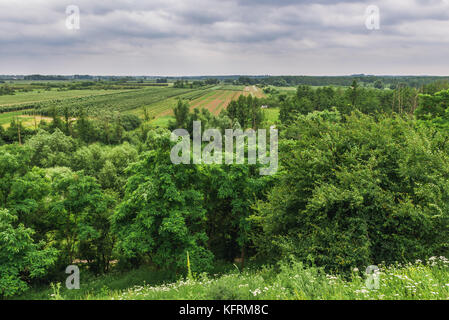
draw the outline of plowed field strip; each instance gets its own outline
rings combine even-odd
[[[231,101],[238,99],[240,95],[245,94],[243,91],[225,90],[216,90],[190,102],[190,111],[196,108],[201,109],[205,109],[209,110],[212,114],[217,115],[221,112],[221,110],[227,108]],[[170,109],[162,110],[158,113],[157,117],[173,115],[173,111],[171,107]],[[247,95],[251,94],[248,90]]]
[[[198,107],[206,101],[212,100],[215,95],[216,95],[216,91],[214,91],[205,95],[200,98],[194,100],[190,103],[191,107],[191,109],[197,108]]]
[[[203,100],[198,103],[194,103],[191,108],[192,111],[195,108],[200,108],[198,109],[205,108],[209,110],[210,106],[208,106],[216,101],[216,100],[221,98],[224,94],[224,92],[222,91],[216,91],[213,95],[208,97],[208,98]]]
[[[235,93],[231,91],[226,91],[226,94],[222,97],[221,102],[212,112],[214,115],[218,115],[221,111],[223,109],[227,108],[227,107],[232,100]]]

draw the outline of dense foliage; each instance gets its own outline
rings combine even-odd
[[[398,117],[383,117],[377,121],[367,115],[355,114],[343,118],[335,111],[300,116],[292,126],[285,131],[285,139],[280,151],[284,169],[277,185],[271,191],[267,201],[259,203],[259,213],[253,217],[264,233],[259,242],[260,249],[269,251],[268,256],[279,258],[291,254],[303,260],[332,270],[345,271],[354,266],[411,261],[427,255],[448,255],[449,197],[448,191],[449,162],[448,149],[438,143],[438,138],[432,139],[434,133],[426,129],[418,129],[414,122]]]
[[[377,83],[370,89],[353,80],[347,88],[300,86],[290,94],[274,89],[265,90],[269,97],[262,99],[242,96],[217,116],[206,110],[190,109],[189,99],[206,94],[208,89],[161,88],[119,93],[102,97],[72,99],[60,105],[55,100],[41,105],[53,121],[36,123],[34,128],[25,127],[17,117],[7,128],[0,127],[0,295],[9,297],[24,291],[31,285],[61,281],[66,265],[76,264],[94,274],[103,274],[115,269],[137,270],[143,265],[177,276],[213,270],[219,264],[235,263],[240,268],[255,260],[273,263],[292,258],[305,266],[348,276],[355,267],[361,269],[371,264],[405,262],[448,254],[449,206],[448,92],[443,83],[428,85],[421,90],[400,84],[394,90],[382,89],[385,83]],[[183,127],[191,134],[193,121],[202,121],[202,129],[266,129],[274,125],[279,129],[279,170],[275,176],[260,176],[258,165],[175,165],[170,162],[170,151],[174,143],[170,138],[170,130]],[[179,96],[183,98],[174,109],[174,117],[167,129],[157,127],[133,114],[120,112],[145,105],[150,101]],[[114,100],[113,112],[104,113],[112,96]],[[212,288],[213,296],[226,295],[221,288]],[[279,110],[278,121],[265,116]],[[216,82],[205,79],[204,85],[212,85]]]
[[[17,224],[18,217],[1,208],[0,210],[0,298],[12,296],[27,289],[27,280],[45,275],[47,269],[54,263],[56,256],[56,251],[52,248],[45,248],[44,242],[35,243],[32,237],[35,232],[31,229],[27,228],[22,224]]]

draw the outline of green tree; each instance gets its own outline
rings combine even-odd
[[[76,143],[74,139],[64,134],[60,129],[56,128],[52,134],[49,133],[43,130],[39,130],[38,133],[27,141],[26,145],[31,151],[31,164],[37,166],[44,168],[59,166],[69,166],[72,160],[73,153],[76,149]]]
[[[47,232],[50,231],[49,224],[47,218],[47,197],[50,191],[50,187],[49,180],[46,176],[45,170],[35,167],[33,169],[22,176],[17,173],[11,182],[9,193],[6,200],[6,207],[10,212],[12,214],[18,217],[20,223],[23,223],[27,227],[36,231],[35,240],[42,240],[46,239]]]
[[[117,246],[121,255],[129,260],[140,261],[147,259],[159,267],[180,271],[185,270],[187,253],[188,251],[194,269],[204,271],[210,268],[213,257],[212,253],[206,249],[207,239],[206,232],[206,212],[202,205],[204,196],[197,185],[198,181],[197,166],[175,166],[170,161],[170,153],[171,145],[169,132],[164,130],[150,131],[148,144],[151,150],[142,155],[140,161],[132,165],[129,171],[131,175],[127,183],[124,201],[120,204],[112,218],[113,230],[118,240]]]
[[[76,137],[79,137],[82,141],[86,143],[90,143],[96,141],[100,135],[95,128],[91,120],[88,119],[84,110],[81,110],[79,117],[75,124]]]
[[[349,95],[352,107],[354,108],[357,106],[358,92],[358,88],[359,88],[358,84],[356,80],[354,80],[349,90]]]
[[[32,279],[43,277],[56,260],[57,252],[54,248],[46,247],[43,242],[39,243],[35,243],[32,238],[34,233],[32,229],[23,227],[23,224],[17,224],[18,218],[4,209],[0,209],[0,298],[9,297],[18,294],[27,290],[29,282]]]
[[[374,83],[374,86],[373,84],[374,88],[379,89],[383,89],[384,87],[384,85],[382,81],[378,80]]]
[[[25,175],[29,171],[30,167],[30,156],[29,149],[21,147],[17,145],[6,145],[0,147],[0,207],[6,207],[8,203],[8,199],[11,193],[11,189],[14,182],[16,178]]]
[[[73,172],[67,168],[56,168],[47,170],[51,178],[52,186],[50,208],[51,221],[53,224],[61,250],[66,255],[62,257],[67,263],[72,263],[75,258],[85,259],[95,271],[103,271],[107,270],[112,250],[113,241],[112,236],[109,231],[109,218],[111,210],[112,199],[102,192],[94,177],[85,176],[82,172]]]
[[[175,123],[171,124],[172,129],[184,128],[183,129],[187,128],[188,125],[189,113],[190,108],[188,102],[179,99],[176,107],[173,109],[175,118]]]
[[[447,110],[449,106],[449,89],[447,90],[440,91],[434,94],[423,94],[419,95],[419,107],[416,109],[415,114],[417,118],[422,120],[425,119],[430,119],[434,118],[435,119],[439,118],[444,117]]]
[[[1,146],[7,142],[5,142],[6,134],[5,130],[2,125],[0,125],[0,146]]]
[[[142,120],[136,115],[132,114],[121,114],[120,117],[120,123],[126,131],[131,131],[136,129],[142,124]],[[146,116],[146,121],[149,121],[148,116]]]
[[[248,256],[248,250],[252,247],[250,237],[251,231],[251,224],[247,218],[254,212],[253,205],[257,199],[263,199],[271,184],[272,176],[259,176],[259,168],[255,165],[246,165],[203,165],[200,169],[202,185],[204,189],[204,206],[207,211],[207,224],[208,246],[218,259],[222,259],[233,262],[235,257],[241,257],[243,266],[246,256]]]
[[[226,110],[228,117],[234,121],[236,121],[240,124],[242,128],[250,128],[257,129],[260,125],[263,120],[263,113],[261,109],[262,104],[260,100],[251,96],[247,96],[241,95],[238,99],[231,102]]]

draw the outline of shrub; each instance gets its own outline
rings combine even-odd
[[[340,121],[337,117],[330,117],[327,112],[300,116],[294,125],[288,128],[280,150],[280,157],[283,167],[283,173],[277,185],[270,193],[267,201],[259,202],[258,213],[251,218],[261,228],[263,241],[258,241],[259,250],[269,253],[274,257],[281,258],[291,254],[308,263],[326,267],[327,270],[346,271],[355,266],[361,267],[382,262],[408,261],[432,255],[443,255],[447,254],[449,187],[449,159],[447,151],[432,140],[431,134],[424,129],[417,129],[413,122],[397,117],[375,119],[367,115],[353,114]]]
[[[142,120],[136,115],[130,114],[124,114],[120,116],[120,122],[123,127],[126,131],[131,131],[137,128],[142,124]]]

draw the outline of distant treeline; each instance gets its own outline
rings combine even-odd
[[[48,75],[41,75],[35,74],[37,75],[32,75],[24,76],[23,80],[43,80],[47,81],[54,80],[68,80],[68,77],[64,76],[52,75],[46,76]]]
[[[354,81],[362,85],[373,86],[379,88],[387,87],[394,89],[399,85],[403,86],[404,85],[411,87],[418,88],[436,81],[443,82],[449,81],[449,77],[423,76],[381,76],[359,75],[353,75],[351,76],[280,76],[260,78],[248,77],[239,77],[237,81],[239,84],[246,85],[254,85],[258,84],[276,86],[296,86],[300,85],[319,86],[351,86]]]
[[[208,76],[184,77],[165,77],[137,76],[133,77],[129,76],[101,76],[79,75],[66,76],[56,75],[36,75],[16,76],[10,76],[0,75],[0,79],[7,80],[15,80],[19,79],[36,81],[73,80],[83,80],[108,81],[116,83],[144,83],[165,84],[169,82],[175,82],[178,86],[185,82],[194,82],[199,85],[202,81],[205,85],[210,85],[212,80],[215,83],[225,83],[241,85],[288,86],[308,85],[311,86],[350,86],[355,81],[363,86],[370,86],[378,88],[387,88],[394,89],[398,86],[406,86],[418,88],[434,82],[449,82],[449,76],[379,76],[359,74],[346,76],[273,76],[265,75],[251,76],[239,75],[206,77]]]
[[[207,86],[212,85],[216,85],[220,83],[221,82],[217,79],[209,78],[211,79],[205,79],[204,81],[196,80],[190,82],[186,80],[179,80],[175,81],[173,86],[176,88],[195,88]]]
[[[4,86],[0,86],[0,96],[3,95],[13,95],[14,93],[14,89],[10,87],[7,85],[2,85]]]
[[[28,92],[34,90],[43,90],[48,91],[55,89],[60,91],[75,90],[118,90],[141,89],[147,87],[166,87],[170,85],[167,83],[160,83],[133,81],[135,82],[119,81],[106,81],[100,80],[90,81],[86,80],[80,81],[49,82],[37,81],[29,83],[25,83],[15,82],[6,84],[2,84],[0,79],[0,95],[12,94],[16,91],[23,92]]]

